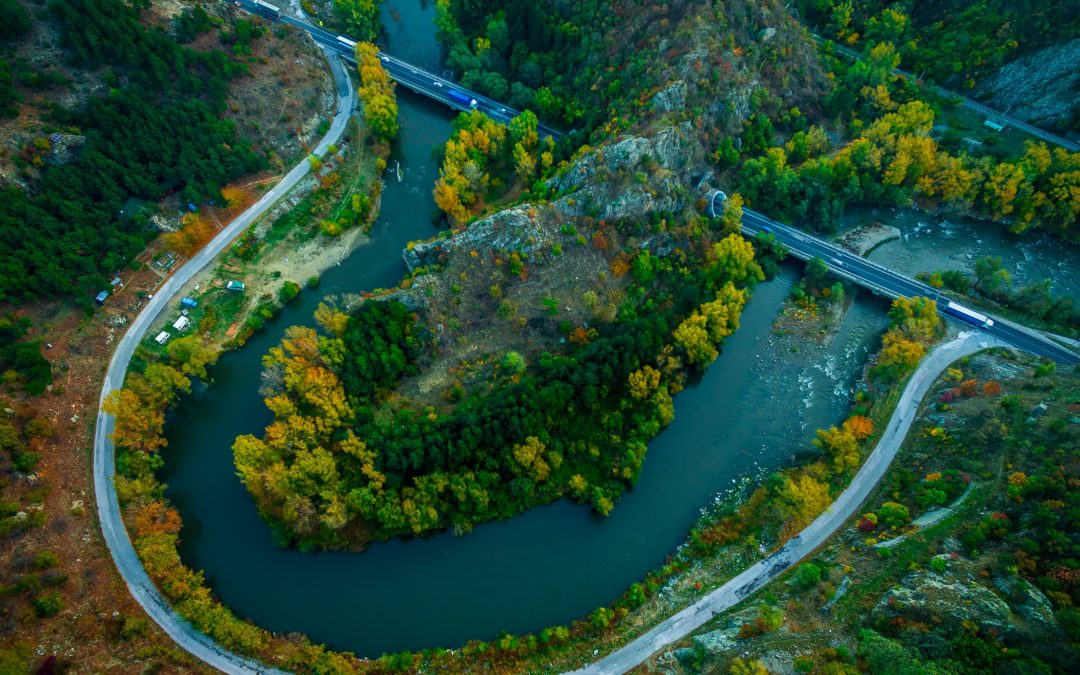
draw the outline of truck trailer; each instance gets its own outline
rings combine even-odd
[[[259,13],[274,19],[279,19],[281,16],[281,12],[280,8],[263,0],[253,0],[254,7]]]
[[[988,328],[994,326],[994,321],[985,315],[974,311],[949,300],[941,308],[942,312],[949,315],[971,324],[977,325],[984,328]]]
[[[476,109],[478,106],[478,101],[461,92],[454,89],[448,89],[447,92],[449,98],[455,102],[472,109]]]

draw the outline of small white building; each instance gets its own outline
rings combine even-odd
[[[191,321],[187,316],[181,316],[173,323],[173,328],[178,331],[182,331],[190,325]]]
[[[164,345],[170,338],[170,334],[166,331],[162,331],[155,337],[155,341],[160,345]]]

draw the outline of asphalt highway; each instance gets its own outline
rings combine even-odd
[[[939,290],[816,237],[773,220],[758,212],[744,208],[743,232],[751,237],[760,232],[771,232],[788,250],[801,259],[821,258],[834,274],[864,286],[877,293],[891,297],[925,296],[936,300],[939,308],[951,299]],[[993,326],[985,327],[963,324],[970,328],[976,328],[1010,345],[1066,365],[1080,363],[1080,356],[1058,343],[1038,333],[996,317]],[[720,203],[713,203],[714,212],[720,213]],[[941,314],[953,319],[957,317]]]

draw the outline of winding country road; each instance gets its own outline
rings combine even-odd
[[[137,556],[122,520],[114,483],[115,465],[115,449],[110,439],[115,419],[99,409],[109,394],[122,386],[131,356],[151,324],[176,298],[177,293],[192,277],[204,268],[242,232],[280,199],[311,170],[306,157],[274,187],[228,225],[203,249],[172,275],[160,288],[124,334],[111,359],[102,390],[96,424],[93,460],[93,473],[98,516],[106,544],[121,575],[133,596],[151,618],[181,647],[205,663],[226,673],[281,673],[257,662],[229,652],[181,618],[170,606],[149,578]],[[350,78],[334,52],[324,50],[331,67],[338,96],[337,110],[329,130],[314,150],[314,154],[321,155],[342,136],[355,104],[355,94]]]
[[[612,675],[626,672],[642,663],[661,648],[685,637],[702,626],[714,616],[731,608],[790,568],[821,545],[857,511],[886,472],[902,443],[923,398],[939,374],[956,360],[991,346],[1005,346],[1004,342],[972,330],[934,349],[922,362],[911,377],[879,442],[844,492],[814,521],[779,550],[748,568],[724,584],[631,642],[601,659],[574,672],[575,675]]]

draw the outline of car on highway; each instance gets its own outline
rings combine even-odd
[[[433,82],[434,86],[438,87],[442,87],[443,86],[441,83],[437,82]]]

